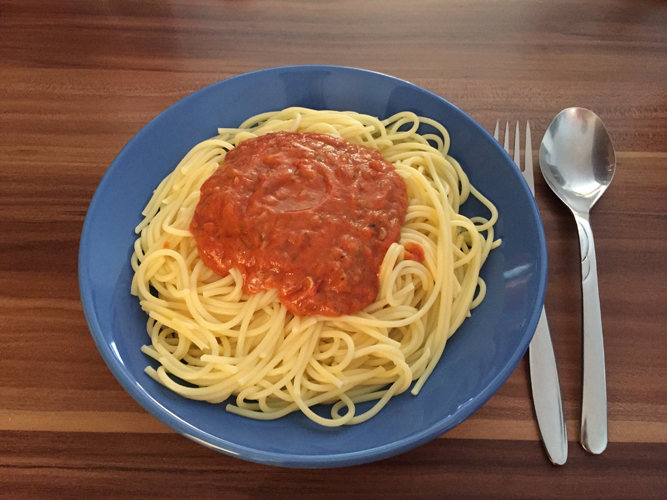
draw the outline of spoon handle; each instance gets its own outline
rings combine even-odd
[[[594,246],[593,234],[587,214],[574,213],[578,228],[580,241],[582,273],[583,333],[583,369],[580,442],[584,448],[591,453],[596,454],[602,453],[607,445],[607,406],[604,349],[595,251]]]

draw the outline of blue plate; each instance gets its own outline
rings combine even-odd
[[[534,200],[510,157],[480,125],[443,98],[405,81],[365,70],[328,66],[297,66],[262,70],[221,81],[184,98],[151,121],[122,150],[107,171],[92,199],[82,232],[79,260],[79,281],[84,311],[97,346],[111,371],[132,397],[159,420],[188,438],[222,452],[251,461],[281,466],[314,468],[346,466],[382,459],[412,449],[452,429],[480,408],[508,378],[524,354],[538,322],[545,291],[547,263],[543,228]],[[418,397],[407,392],[393,399],[379,414],[364,424],[334,429],[319,426],[297,412],[277,421],[259,422],[225,412],[224,406],[183,399],[150,379],[143,370],[151,360],[139,351],[147,341],[146,318],[135,297],[130,295],[131,269],[129,262],[140,214],[160,180],[173,170],[181,158],[197,143],[217,134],[217,127],[234,127],[255,114],[292,106],[336,110],[351,110],[385,118],[405,109],[440,121],[451,134],[451,155],[458,159],[474,185],[496,205],[501,216],[495,230],[504,243],[492,252],[481,273],[488,286],[487,297],[449,342],[440,362]],[[470,213],[486,213],[471,201],[463,208]]]

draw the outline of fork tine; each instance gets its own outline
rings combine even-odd
[[[534,195],[534,177],[532,155],[532,151],[531,136],[530,125],[528,121],[526,124],[525,153],[524,162],[524,176]]]
[[[499,120],[497,120],[497,121],[494,132],[494,137],[498,142],[499,134]]]
[[[517,167],[521,172],[520,157],[520,132],[519,123],[517,120],[516,127],[515,135],[514,150],[514,161]]]
[[[504,139],[504,147],[505,151],[509,154],[509,122],[506,122],[505,134]]]

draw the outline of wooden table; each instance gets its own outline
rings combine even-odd
[[[247,0],[99,1],[2,1],[0,12],[0,498],[398,498],[605,498],[667,498],[667,61],[667,4],[657,1],[548,1],[340,0],[336,2]],[[536,194],[546,230],[550,269],[546,304],[559,367],[570,440],[568,464],[558,469],[549,463],[542,449],[532,409],[525,359],[498,393],[474,416],[444,436],[407,453],[376,463],[339,470],[288,470],[249,463],[214,452],[171,431],[139,407],[112,376],[95,347],[84,318],[77,283],[77,252],[87,206],[106,168],[126,142],[159,112],[201,87],[243,72],[274,66],[314,63],[357,66],[405,78],[452,101],[491,131],[497,120],[531,120],[536,145],[556,112],[573,104],[595,110],[607,125],[617,150],[618,169],[611,187],[593,210],[607,361],[609,446],[602,456],[588,455],[579,445],[581,318],[578,239],[574,219],[537,175]]]

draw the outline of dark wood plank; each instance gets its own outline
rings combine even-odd
[[[438,440],[396,457],[372,464],[332,470],[292,470],[253,464],[219,454],[176,435],[147,435],[1,432],[0,437],[0,475],[3,485],[0,498],[88,498],[105,499],[184,498],[188,497],[237,499],[248,498],[288,498],[347,499],[392,498],[512,499],[559,500],[585,498],[629,500],[634,499],[662,499],[667,488],[667,444],[648,445],[622,444],[613,445],[600,457],[588,455],[571,445],[570,462],[562,468],[553,467],[539,455],[539,443],[471,440]]]
[[[662,3],[648,0],[633,2],[513,1],[510,7],[489,0],[462,4],[451,1],[419,0],[407,5],[400,0],[379,3],[344,0],[333,5],[327,2],[296,1],[214,2],[210,1],[150,2],[109,2],[95,3],[75,1],[52,2],[35,0],[4,3],[1,25],[4,40],[0,57],[10,66],[58,68],[98,68],[225,72],[232,66],[237,71],[247,71],[263,67],[294,64],[325,63],[361,66],[407,78],[447,75],[510,81],[517,80],[517,67],[529,74],[541,74],[545,80],[605,82],[612,73],[615,81],[664,82],[667,66],[664,56],[666,11]],[[617,65],[621,58],[628,66]]]

